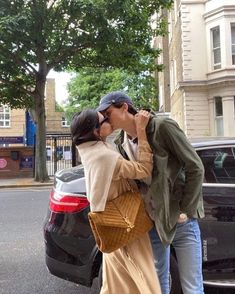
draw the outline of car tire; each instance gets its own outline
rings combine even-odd
[[[171,253],[170,260],[170,294],[181,294],[182,292],[180,280],[180,278],[179,274],[177,261],[175,257]]]

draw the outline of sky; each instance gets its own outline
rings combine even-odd
[[[62,105],[66,100],[68,96],[68,91],[67,93],[66,86],[67,84],[70,80],[72,78],[72,74],[67,73],[65,72],[61,72],[59,73],[52,70],[51,70],[48,75],[47,78],[55,78],[55,82],[56,100],[57,102]]]

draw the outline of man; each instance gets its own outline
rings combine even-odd
[[[146,129],[148,140],[153,151],[154,165],[152,179],[146,179],[145,183],[150,184],[148,191],[145,196],[146,208],[154,221],[156,229],[152,230],[150,233],[155,261],[155,264],[159,278],[163,294],[169,294],[169,277],[170,243],[174,247],[177,259],[179,270],[182,289],[184,294],[200,294],[204,293],[203,289],[202,268],[202,257],[200,232],[197,218],[204,218],[203,200],[201,191],[204,174],[203,166],[200,159],[182,131],[174,120],[167,118],[162,118],[152,115]],[[108,119],[113,129],[123,129],[115,141],[121,154],[126,158],[134,161],[137,150],[137,137],[134,118],[137,112],[133,106],[132,100],[124,93],[120,91],[115,91],[108,94],[101,99],[100,104],[96,111],[102,112]]]

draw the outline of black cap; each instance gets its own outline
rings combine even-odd
[[[96,110],[100,112],[105,110],[113,104],[121,103],[124,102],[130,105],[132,105],[133,104],[131,98],[123,92],[119,91],[113,91],[115,92],[111,92],[101,98],[100,103],[97,109]]]

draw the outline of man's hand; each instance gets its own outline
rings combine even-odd
[[[183,223],[187,221],[188,219],[188,218],[187,214],[183,213],[180,213],[177,223]]]
[[[150,117],[150,113],[148,111],[144,110],[140,110],[135,116],[135,121],[137,133],[138,133],[138,130],[145,130],[146,127],[149,121]]]

